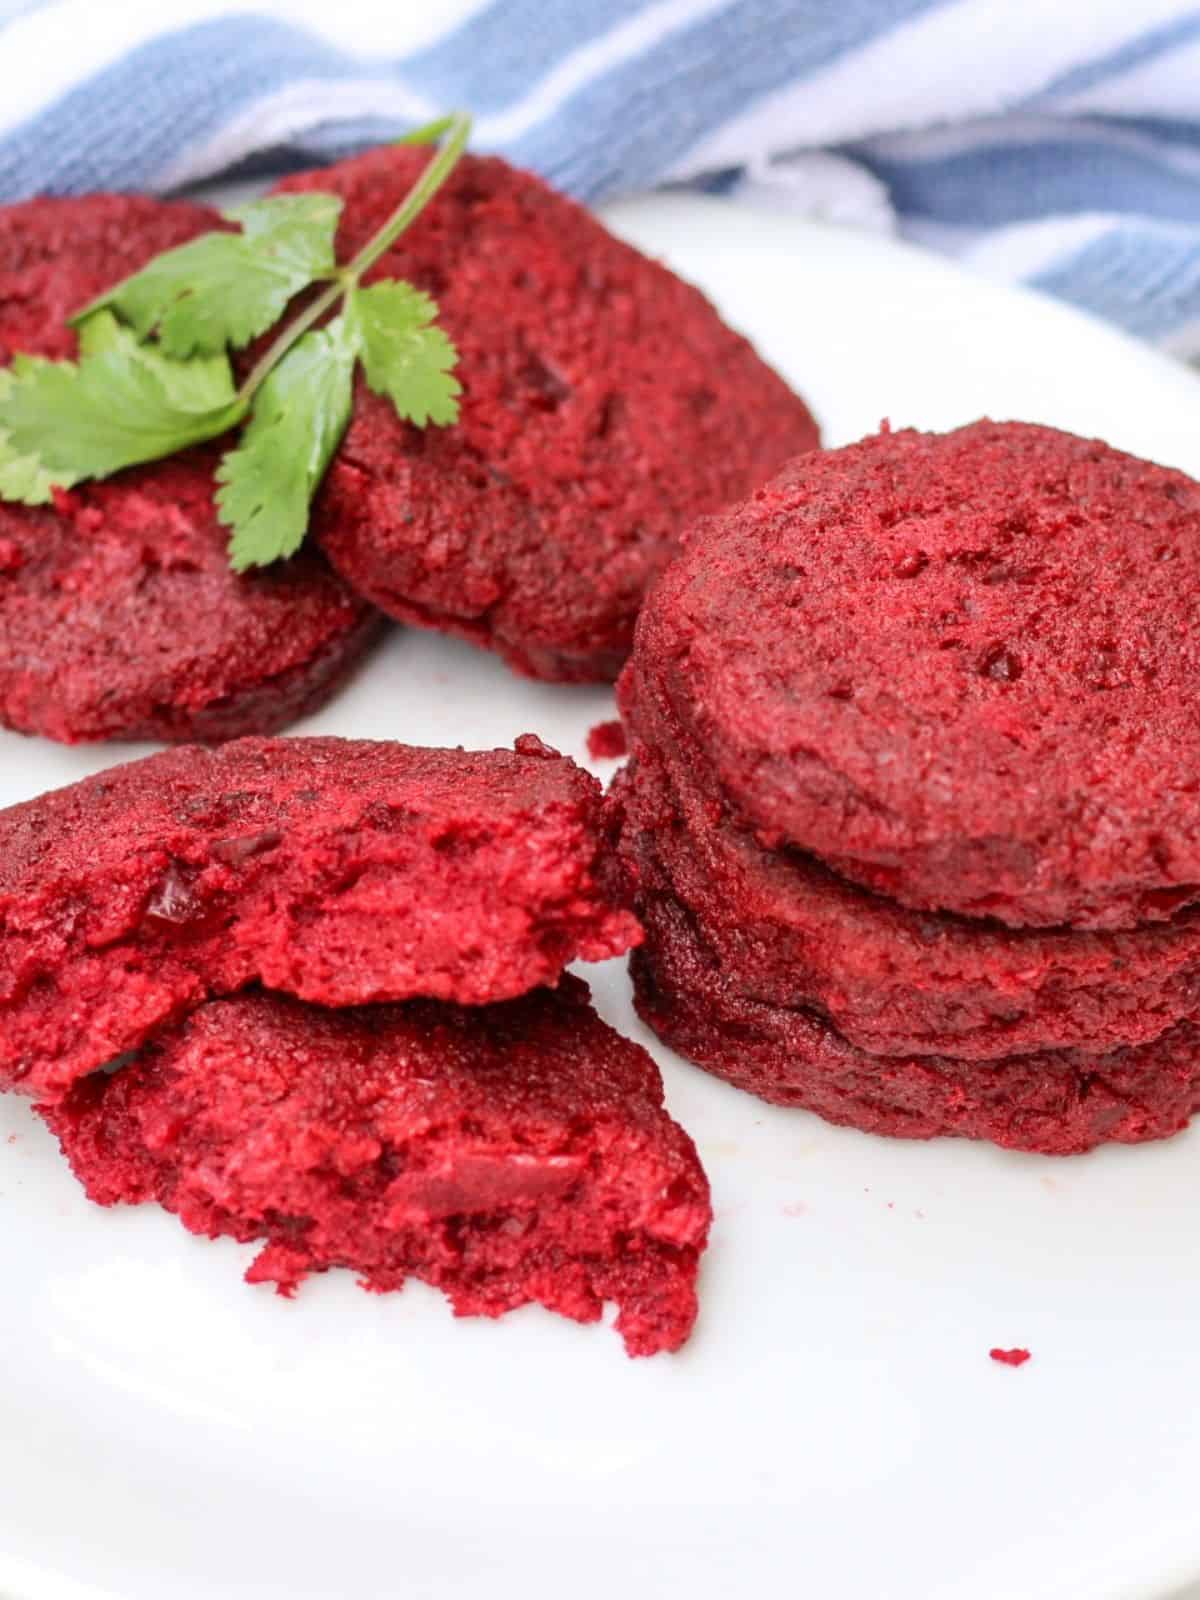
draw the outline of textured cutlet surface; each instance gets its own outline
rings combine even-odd
[[[746,997],[734,987],[678,902],[657,897],[641,907],[648,938],[633,960],[637,1010],[665,1043],[716,1075],[774,1104],[806,1108],[829,1120],[872,1133],[913,1138],[953,1135],[990,1140],[1006,1148],[1056,1155],[1080,1153],[1106,1142],[1135,1143],[1169,1136],[1181,1130],[1200,1105],[1200,1034],[1192,1023],[1182,1021],[1150,1043],[1093,1055],[1071,1050],[1041,1052],[993,1061],[965,1061],[945,1056],[878,1057],[853,1047],[829,1022],[810,1009],[781,1007]]]
[[[313,527],[331,561],[361,593],[405,621],[457,633],[501,653],[515,669],[541,678],[612,679],[627,654],[640,601],[690,520],[748,492],[819,437],[809,410],[696,290],[616,238],[582,208],[499,159],[468,156],[427,210],[383,257],[371,276],[407,279],[432,295],[460,355],[461,419],[454,427],[418,429],[397,419],[390,402],[358,384],[353,422],[317,502]],[[338,249],[344,260],[380,227],[428,160],[428,151],[392,147],[282,182],[282,192],[331,191],[345,199]]]
[[[614,799],[622,806],[621,850],[638,896],[664,893],[683,902],[732,983],[750,998],[823,1012],[852,1044],[875,1054],[944,1054],[980,1060],[1072,1046],[1098,1055],[1118,1045],[1147,1042],[1200,1009],[1200,910],[1182,910],[1171,921],[1115,932],[1009,928],[999,922],[912,910],[851,884],[802,851],[765,848],[728,808],[716,804],[639,738],[635,759],[617,781]]]
[[[80,1076],[120,1055],[212,995],[230,993],[256,981],[331,1006],[424,996],[473,1004],[508,998],[557,979],[569,961],[619,955],[639,937],[635,920],[609,902],[596,879],[602,845],[597,781],[527,736],[515,751],[463,752],[324,738],[239,741],[214,751],[188,746],[125,765],[0,813],[0,1084],[53,1100]]]
[[[700,528],[656,588],[640,622],[633,672],[660,703],[661,733],[682,760],[700,753],[715,782],[770,847],[787,843],[812,852],[849,878],[912,907],[991,916],[1007,924],[1115,928],[1169,918],[1200,886],[1200,718],[1195,714],[1200,642],[1194,619],[1200,582],[1200,487],[1183,475],[1047,427],[983,421],[949,434],[885,433],[844,449],[802,457],[740,507]]]
[[[98,740],[212,741],[277,731],[321,705],[356,664],[382,625],[382,617],[338,579],[314,547],[266,571],[239,577],[228,568],[228,530],[216,520],[213,477],[221,446],[195,449],[58,495],[53,505],[30,507],[0,502],[0,725],[67,743]],[[217,213],[196,205],[129,196],[97,195],[74,199],[38,200],[0,209],[0,363],[21,352],[65,360],[77,353],[67,317],[160,252],[223,225]]]
[[[210,1003],[116,1074],[92,1076],[45,1115],[90,1197],[105,1205],[157,1200],[198,1234],[264,1241],[248,1277],[291,1294],[309,1272],[348,1266],[370,1290],[395,1290],[413,1276],[444,1290],[457,1314],[496,1316],[532,1300],[584,1323],[616,1301],[619,1331],[633,1356],[679,1348],[696,1321],[696,1273],[711,1219],[708,1185],[691,1141],[663,1110],[660,1074],[644,1050],[613,1032],[592,1012],[585,984],[571,978],[511,1003],[473,1009],[425,1001],[332,1013],[263,994]]]

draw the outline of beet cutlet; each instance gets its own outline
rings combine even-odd
[[[696,1271],[711,1219],[708,1185],[691,1141],[664,1111],[661,1079],[648,1053],[608,1028],[590,1008],[586,985],[568,976],[558,989],[475,1010],[428,1001],[327,1013],[273,995],[210,1003],[116,1074],[90,1077],[45,1115],[91,1198],[102,1204],[158,1200],[195,1233],[266,1241],[247,1277],[291,1292],[309,1272],[349,1266],[370,1290],[396,1290],[414,1276],[445,1291],[457,1314],[495,1316],[533,1300],[580,1322],[596,1321],[606,1300],[620,1307],[616,1326],[633,1356],[679,1348],[696,1321]]]
[[[876,1056],[854,1047],[825,1019],[809,1008],[780,1006],[749,998],[738,990],[678,903],[655,899],[640,907],[648,938],[632,959],[638,1012],[664,1042],[714,1074],[772,1103],[806,1108],[829,1120],[875,1134],[924,1139],[946,1134],[989,1140],[1007,1148],[1059,1156],[1081,1153],[1106,1142],[1134,1143],[1164,1138],[1179,1132],[1200,1108],[1200,1027],[1183,1020],[1150,1042],[1097,1054],[1081,1050],[1047,1051],[981,1062],[945,1056]]]
[[[458,634],[497,651],[517,670],[536,677],[570,680],[612,679],[627,654],[641,599],[689,521],[747,493],[795,454],[818,443],[817,427],[804,404],[719,317],[699,292],[613,236],[579,206],[499,159],[465,156],[435,201],[367,276],[405,278],[432,295],[460,355],[461,418],[452,428],[422,430],[398,420],[389,401],[357,383],[353,421],[314,507],[313,530],[336,569],[382,609],[408,622]],[[280,183],[280,192],[329,191],[346,201],[337,250],[345,260],[379,228],[428,161],[427,151],[391,147]]]
[[[1181,474],[1046,427],[984,421],[945,435],[886,432],[845,449],[803,457],[750,500],[691,539],[655,592],[640,624],[639,651],[652,666],[663,704],[662,739],[704,751],[705,770],[770,847],[786,843],[811,851],[850,878],[910,906],[992,916],[1008,924],[1120,928],[1167,917],[1200,894],[1200,719],[1197,715],[1200,486]]]
[[[214,751],[190,746],[136,761],[0,813],[0,1084],[52,1101],[79,1077],[141,1044],[150,1034],[210,998],[255,982],[331,1006],[424,996],[470,1004],[506,999],[557,979],[569,961],[620,955],[640,936],[633,917],[609,903],[597,880],[602,848],[599,784],[529,735],[516,749],[473,753],[324,738],[238,741]]]
[[[363,653],[383,620],[333,573],[315,548],[267,572],[239,577],[228,568],[226,530],[214,513],[214,474],[219,448],[200,448],[59,495],[53,506],[31,507],[0,502],[0,725],[65,742],[128,739],[212,741],[280,729],[323,704]],[[64,360],[76,352],[67,317],[159,253],[223,225],[217,213],[193,204],[99,194],[85,198],[32,201],[0,210],[0,358],[6,365],[17,351]]]
[[[1181,1019],[1200,1013],[1200,907],[1185,909],[1170,921],[1106,934],[1065,929],[1011,929],[995,921],[913,911],[885,897],[860,889],[801,851],[765,849],[738,817],[714,809],[678,772],[668,778],[655,755],[640,741],[633,761],[616,782],[622,813],[621,851],[642,898],[678,901],[732,985],[748,998],[787,1007],[808,1007],[827,1017],[852,1045],[877,1055],[942,1054],[983,1062],[1017,1054],[1071,1048],[1100,1052],[1152,1040]]]

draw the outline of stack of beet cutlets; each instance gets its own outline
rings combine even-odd
[[[618,782],[622,852],[648,938],[633,959],[640,1012],[667,1043],[742,1088],[871,1131],[918,1137],[952,1132],[1051,1154],[1175,1133],[1200,1098],[1200,734],[1200,627],[1200,486],[1181,474],[1046,427],[981,422],[944,436],[886,431],[851,447],[800,459],[744,504],[699,526],[648,602],[620,691],[634,757]]]

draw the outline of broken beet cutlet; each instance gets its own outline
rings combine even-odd
[[[1196,598],[1200,590],[1200,485],[1183,474],[1048,427],[983,421],[947,434],[884,433],[843,449],[805,455],[744,503],[693,536],[654,590],[639,622],[635,661],[662,701],[661,732],[733,804],[769,849],[790,844],[813,853],[848,878],[911,907],[993,917],[1011,926],[1136,927],[1200,898],[1200,721],[1196,714]]]
[[[239,577],[228,568],[228,531],[216,519],[213,478],[221,447],[194,449],[59,495],[51,507],[0,503],[0,725],[67,743],[100,740],[217,740],[276,731],[321,706],[355,665],[383,623],[377,611],[349,590],[314,548],[266,571]],[[98,195],[75,199],[36,200],[0,209],[0,364],[19,351],[61,360],[76,355],[75,336],[66,321],[80,307],[163,251],[226,224],[208,207],[130,196]]]
[[[875,1056],[855,1047],[811,1008],[773,1005],[741,994],[699,936],[684,907],[664,896],[642,904],[648,940],[633,956],[636,1007],[663,1043],[725,1080],[774,1104],[806,1108],[829,1121],[880,1135],[925,1139],[945,1134],[990,1140],[1006,1148],[1052,1155],[1078,1154],[1105,1143],[1136,1143],[1174,1136],[1200,1108],[1200,1028],[1183,1020],[1150,1042],[1096,1054],[1081,1050],[1045,1051],[986,1061],[967,1061],[939,1055]]]
[[[87,1078],[61,1105],[42,1110],[90,1197],[101,1204],[157,1200],[197,1234],[266,1241],[248,1276],[291,1293],[309,1272],[348,1266],[370,1290],[396,1290],[411,1275],[444,1290],[458,1315],[497,1315],[531,1301],[583,1322],[597,1319],[606,1300],[620,1307],[616,1326],[633,1356],[677,1349],[697,1317],[695,1278],[711,1220],[708,1184],[690,1138],[664,1111],[660,1074],[646,1051],[607,1028],[590,1007],[586,984],[567,976],[560,985],[505,1004],[473,1009],[424,1001],[332,1013],[264,994],[210,1003],[119,1072]]]
[[[238,741],[214,751],[187,746],[134,762],[0,812],[0,1085],[53,1101],[78,1077],[116,1058],[212,995],[231,993],[255,981],[332,1007],[422,996],[473,1004],[509,998],[557,979],[569,961],[619,955],[641,936],[634,917],[610,903],[597,880],[602,854],[599,784],[528,735],[511,751],[467,752],[325,738]]]
[[[352,422],[314,507],[313,532],[337,570],[383,610],[410,623],[456,633],[497,651],[517,670],[536,677],[571,680],[613,679],[627,654],[640,601],[691,520],[751,491],[789,458],[818,444],[818,430],[806,406],[692,286],[616,238],[578,205],[499,159],[465,156],[435,200],[367,276],[406,279],[433,296],[460,355],[461,417],[454,427],[421,429],[398,420],[389,400],[372,393],[359,375]],[[279,192],[330,191],[345,199],[337,250],[344,261],[380,227],[429,160],[427,150],[390,147],[280,183]]]

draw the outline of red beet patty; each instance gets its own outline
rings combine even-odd
[[[348,589],[314,548],[271,570],[242,578],[230,572],[226,554],[228,531],[216,519],[212,490],[219,449],[209,446],[78,488],[46,508],[0,503],[0,725],[68,743],[105,739],[216,740],[279,729],[323,704],[358,659],[382,623],[377,612]],[[61,359],[75,355],[75,342],[65,318],[158,253],[221,224],[217,214],[201,206],[99,194],[80,199],[38,200],[0,209],[0,361],[20,351]]]
[[[323,738],[239,741],[214,751],[189,746],[137,761],[0,813],[0,1084],[52,1101],[80,1076],[130,1050],[213,994],[228,994],[255,982],[331,1006],[424,996],[472,1004],[512,997],[557,979],[569,961],[617,956],[640,936],[634,917],[610,904],[596,880],[602,848],[599,784],[528,736],[516,749],[472,753]]]
[[[858,1050],[812,1009],[777,1006],[747,997],[735,988],[679,903],[659,898],[642,907],[648,942],[633,957],[637,1011],[665,1043],[716,1075],[774,1104],[807,1108],[828,1120],[872,1133],[913,1138],[953,1135],[990,1140],[1007,1148],[1057,1155],[1079,1153],[1106,1142],[1135,1143],[1177,1134],[1200,1107],[1200,1029],[1182,1021],[1151,1042],[1098,1055],[1073,1050],[1049,1051],[981,1062],[934,1055],[880,1057]]]
[[[661,893],[683,902],[734,986],[747,996],[789,1007],[808,1006],[828,1016],[850,1043],[875,1054],[947,1054],[976,1061],[1073,1046],[1098,1054],[1120,1045],[1149,1041],[1200,1009],[1200,908],[1184,909],[1170,921],[1106,933],[1056,929],[1011,929],[996,921],[914,911],[854,885],[795,848],[768,851],[728,808],[720,808],[638,739],[635,758],[614,785],[622,810],[621,848],[640,897]]]
[[[1200,718],[1197,714],[1200,485],[1181,474],[1046,427],[984,421],[945,435],[887,432],[845,449],[802,457],[752,498],[698,532],[655,590],[638,629],[638,693],[654,692],[661,704],[661,736],[739,808],[767,846],[797,845],[863,885],[913,907],[995,917],[1008,924],[1118,928],[1166,918],[1200,894]]]
[[[45,1115],[90,1198],[104,1205],[158,1200],[195,1233],[265,1241],[248,1280],[273,1282],[289,1295],[309,1272],[348,1266],[373,1291],[395,1290],[415,1276],[445,1291],[458,1315],[496,1316],[532,1300],[580,1322],[596,1321],[606,1300],[620,1307],[616,1325],[632,1356],[677,1349],[696,1321],[696,1273],[711,1219],[708,1185],[690,1138],[665,1113],[659,1072],[645,1051],[608,1028],[590,1008],[586,984],[565,977],[559,989],[476,1010],[429,1001],[329,1013],[275,996],[248,996],[207,1005],[116,1074],[91,1076]]]
[[[333,564],[358,590],[396,618],[462,635],[501,653],[514,668],[531,676],[571,680],[612,679],[627,654],[640,601],[690,520],[749,492],[792,456],[817,444],[817,428],[804,404],[719,317],[699,292],[613,236],[579,206],[496,158],[466,157],[426,212],[369,275],[406,278],[434,296],[461,357],[462,415],[456,427],[419,429],[397,420],[390,402],[358,384],[353,422],[315,507],[314,530]],[[381,226],[430,157],[424,149],[382,148],[339,165],[284,180],[281,191],[335,191],[347,202],[337,247],[344,260]]]

